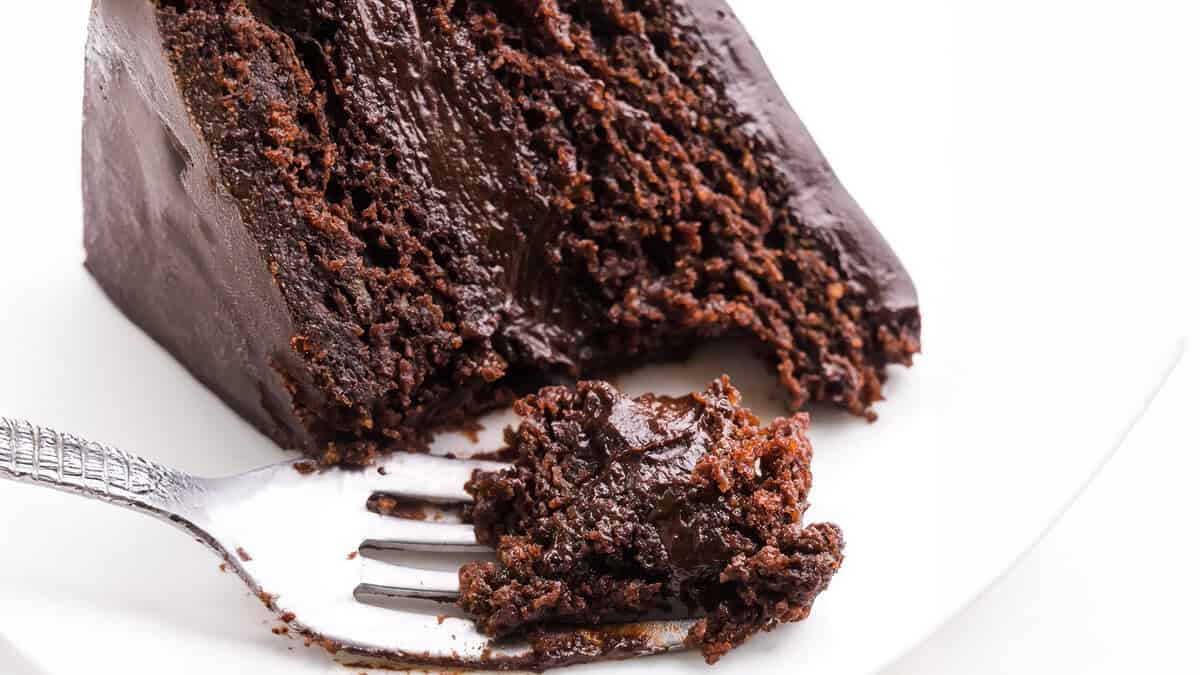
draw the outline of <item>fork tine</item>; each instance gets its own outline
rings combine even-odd
[[[463,460],[427,455],[396,453],[381,464],[377,472],[378,478],[371,482],[371,489],[375,492],[433,501],[466,502],[472,500],[463,487],[476,469],[495,470],[506,467],[503,463],[472,460]]]
[[[459,581],[457,573],[451,572],[420,569],[387,563],[363,557],[360,586],[355,590],[355,596],[364,595],[435,599],[454,599],[458,597]]]
[[[368,548],[411,551],[459,553],[482,553],[491,551],[489,547],[477,543],[473,526],[462,524],[431,523],[384,516],[380,516],[370,520],[362,546]]]

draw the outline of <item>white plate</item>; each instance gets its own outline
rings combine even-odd
[[[984,586],[1035,536],[1135,417],[1173,360],[1177,348],[1145,286],[1112,274],[1109,260],[1148,253],[1102,226],[1136,207],[1102,170],[1063,184],[1051,152],[1034,165],[984,132],[950,146],[949,14],[941,2],[890,3],[857,1],[841,3],[736,3],[782,83],[848,185],[909,265],[922,294],[925,353],[912,371],[894,370],[876,425],[818,410],[812,432],[816,452],[812,518],[837,521],[849,540],[847,563],[806,622],[759,637],[721,662],[725,672],[867,673],[894,658]],[[66,23],[58,3],[16,3],[0,37],[5,62],[18,63],[35,44],[45,60],[38,69],[13,69],[7,88],[29,94],[39,106],[4,106],[0,120],[7,155],[22,161],[0,184],[7,211],[0,229],[0,412],[109,442],[195,473],[218,476],[279,460],[279,452],[235,416],[111,307],[79,266],[78,105],[84,1]],[[152,520],[34,487],[0,483],[0,672],[84,675],[93,673],[339,673],[323,652],[270,634],[267,613],[206,550]],[[651,368],[621,380],[628,389],[682,393],[728,371],[760,414],[779,412],[762,367],[717,346],[687,365]],[[662,672],[696,671],[702,663],[693,653],[650,660]],[[1018,165],[1026,181],[1009,187],[1022,198],[996,201],[993,192]],[[636,672],[642,662],[576,668],[573,672]],[[1107,190],[1104,208],[1086,206],[1089,190]],[[1075,240],[1086,223],[1088,253],[1081,257]],[[968,90],[962,107],[991,105]]]

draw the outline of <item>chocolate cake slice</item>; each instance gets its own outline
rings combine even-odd
[[[478,619],[481,629],[494,636],[538,628],[548,622],[595,623],[639,615],[681,602],[702,616],[687,638],[712,662],[756,632],[806,618],[817,595],[825,589],[842,562],[843,537],[835,524],[802,525],[811,479],[811,447],[804,435],[809,420],[803,412],[760,428],[758,418],[739,405],[739,393],[724,379],[714,382],[707,391],[680,398],[624,396],[604,382],[581,382],[576,388],[550,387],[516,404],[524,422],[508,434],[508,451],[517,456],[513,468],[477,474],[466,487],[475,499],[468,513],[480,541],[497,547],[499,562],[473,562],[460,570],[460,605]]]
[[[908,363],[919,348],[920,323],[913,284],[892,252],[832,173],[726,4],[716,0],[94,0],[87,54],[83,162],[87,266],[117,305],[223,398],[277,442],[337,462],[364,462],[380,451],[421,443],[432,426],[455,422],[550,382],[623,370],[650,359],[676,357],[702,342],[721,337],[741,339],[765,359],[795,408],[823,400],[870,418],[888,363]]]

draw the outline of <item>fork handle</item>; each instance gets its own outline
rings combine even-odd
[[[182,524],[195,514],[203,489],[198,480],[187,474],[117,449],[19,420],[0,418],[0,477],[37,484],[149,513]]]

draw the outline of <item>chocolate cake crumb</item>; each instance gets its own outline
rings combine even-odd
[[[376,0],[368,11],[352,0],[94,0],[87,57],[83,166],[87,266],[117,305],[251,422],[280,443],[328,464],[370,462],[384,451],[425,447],[432,429],[455,425],[546,384],[621,371],[651,360],[672,359],[713,338],[738,338],[769,365],[793,409],[823,400],[870,419],[889,364],[909,364],[920,346],[920,320],[914,286],[893,252],[838,181],[725,3],[718,0],[548,0],[536,2]]]
[[[611,659],[628,658],[644,654],[653,653],[655,649],[649,636],[638,632],[611,627],[598,629],[548,631],[535,631],[529,636],[535,663],[542,667],[561,666],[587,662],[598,658]]]
[[[480,434],[486,427],[476,419],[472,419],[466,421],[455,430],[460,434],[470,443],[476,446],[480,441]]]
[[[761,630],[805,618],[842,563],[844,540],[837,525],[802,523],[811,482],[807,416],[802,413],[761,426],[725,377],[702,392],[678,398],[647,395],[630,399],[605,382],[580,382],[576,388],[550,387],[515,404],[523,422],[505,436],[517,459],[510,469],[477,473],[465,487],[474,499],[467,512],[481,542],[497,547],[498,562],[472,562],[460,570],[460,604],[488,635],[501,636],[559,622],[590,624],[667,608],[679,601],[701,617],[687,638],[711,663]]]
[[[428,516],[425,510],[426,503],[419,500],[409,499],[382,494],[374,494],[367,500],[367,510],[385,516],[396,517],[411,520],[426,520]]]

